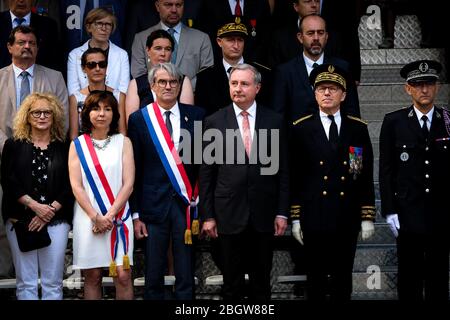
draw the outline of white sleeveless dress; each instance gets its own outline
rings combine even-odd
[[[83,209],[75,202],[73,225],[73,269],[84,269],[104,267],[109,267],[112,258],[111,253],[111,231],[101,234],[94,234],[92,231],[93,223]],[[95,149],[100,163],[114,195],[116,197],[122,185],[122,154],[124,139],[123,134],[116,134],[111,137],[109,145],[103,150]],[[133,242],[134,236],[132,219],[131,214],[125,222],[129,231],[128,235],[129,241],[128,255],[131,266],[133,263]],[[85,174],[83,168],[81,169],[83,185],[94,208],[97,212],[101,213]],[[115,261],[118,266],[123,265],[123,259],[124,253],[122,240],[120,240]],[[128,210],[129,206],[127,201],[123,217]],[[98,144],[103,145],[104,140],[95,140]],[[93,167],[90,171],[95,170]]]

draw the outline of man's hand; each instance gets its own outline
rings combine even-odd
[[[217,227],[215,219],[209,219],[203,223],[202,229],[201,233],[211,238],[218,238]]]
[[[287,219],[279,217],[276,217],[274,223],[274,227],[275,231],[274,235],[277,236],[281,236],[284,234],[287,227]]]
[[[134,231],[135,237],[138,240],[142,239],[149,236],[148,235],[148,234],[146,226],[139,218],[133,220]]]
[[[390,228],[396,238],[398,237],[398,231],[400,228],[400,226],[398,218],[398,214],[390,214],[386,216],[386,221],[389,225]]]
[[[303,234],[301,228],[300,221],[298,220],[294,220],[292,223],[292,229],[291,231],[294,238],[302,245],[304,245],[303,238]]]
[[[361,237],[363,241],[367,240],[374,235],[375,231],[374,224],[372,221],[362,221],[361,224]]]

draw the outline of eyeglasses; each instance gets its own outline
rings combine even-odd
[[[156,81],[157,85],[161,88],[166,88],[166,87],[169,82],[170,87],[173,88],[177,87],[179,83],[178,80],[172,79],[174,80],[170,80],[160,79]]]
[[[46,110],[34,110],[36,111],[31,111],[30,114],[31,114],[33,118],[40,118],[43,114],[44,118],[48,118],[53,114],[52,111]]]
[[[315,89],[315,90],[321,94],[325,93],[327,89],[331,94],[335,94],[340,88],[336,86],[320,86]]]
[[[94,61],[86,62],[85,67],[91,70],[97,67],[98,65],[98,67],[103,69],[107,67],[107,61],[105,60],[101,61],[97,61],[99,62]]]
[[[108,30],[112,29],[113,25],[112,23],[106,22],[93,22],[93,25],[98,29],[103,29],[103,28],[107,30]]]

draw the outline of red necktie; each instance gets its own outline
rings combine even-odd
[[[240,4],[240,0],[236,0],[235,12],[235,16],[240,16],[238,17],[242,16],[242,12]]]
[[[250,157],[251,147],[252,141],[250,129],[249,118],[248,120],[249,113],[246,111],[242,111],[241,114],[243,118],[242,125],[244,146],[248,157]]]

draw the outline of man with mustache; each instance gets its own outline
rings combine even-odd
[[[65,107],[66,123],[66,130],[68,127],[68,95],[64,80],[61,73],[52,69],[36,64],[36,59],[38,52],[38,42],[35,32],[29,26],[18,26],[13,29],[10,34],[7,45],[8,50],[11,56],[12,63],[10,65],[0,69],[0,88],[2,88],[2,98],[0,101],[0,153],[2,153],[4,144],[7,139],[12,136],[13,122],[16,112],[27,95],[33,92],[48,92],[52,93],[58,97]],[[5,235],[3,221],[0,220],[0,277],[5,276],[9,276],[10,268],[12,264],[7,241]],[[0,189],[0,198],[2,193]]]
[[[299,27],[298,40],[303,45],[303,52],[291,60],[277,67],[274,78],[274,88],[273,93],[272,108],[276,111],[284,115],[286,120],[291,123],[297,119],[309,114],[317,112],[318,106],[314,97],[314,93],[308,79],[309,75],[313,68],[324,63],[331,63],[340,67],[348,73],[349,69],[349,65],[346,61],[324,54],[324,49],[327,43],[328,38],[328,34],[325,20],[316,14],[311,14],[302,19]],[[359,117],[360,115],[359,101],[355,83],[352,79],[349,79],[346,94],[346,98],[341,107],[347,114]]]

